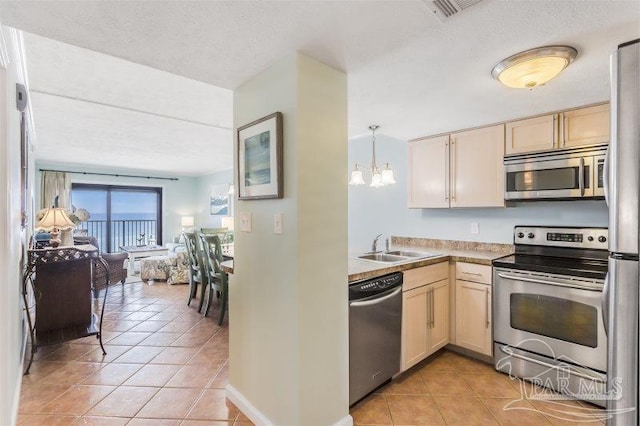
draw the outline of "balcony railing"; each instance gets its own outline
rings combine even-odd
[[[77,229],[86,229],[89,236],[95,237],[98,241],[99,247],[102,252],[118,252],[120,246],[129,245],[139,245],[138,239],[142,233],[146,234],[144,243],[147,243],[151,234],[157,238],[157,220],[113,220],[109,222],[106,220],[90,220],[77,225]],[[107,230],[110,222],[110,232]]]

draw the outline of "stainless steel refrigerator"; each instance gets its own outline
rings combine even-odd
[[[608,384],[609,398],[607,406],[609,417],[607,425],[638,425],[638,412],[639,330],[640,282],[638,264],[639,242],[640,237],[638,223],[640,187],[640,39],[620,45],[611,58],[611,138],[605,172],[605,189],[609,212],[609,272],[603,295],[603,311],[608,338]]]

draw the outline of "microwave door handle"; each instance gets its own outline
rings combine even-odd
[[[579,161],[579,175],[578,180],[579,182],[580,196],[584,196],[585,194],[585,182],[584,175],[585,165],[585,161],[583,157],[581,157]]]

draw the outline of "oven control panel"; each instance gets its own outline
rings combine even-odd
[[[521,245],[531,245],[561,247],[567,247],[589,249],[597,249],[608,250],[608,228],[595,228],[545,227],[532,227],[518,226],[514,228],[514,243]]]

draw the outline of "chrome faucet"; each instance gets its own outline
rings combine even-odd
[[[377,244],[378,240],[382,235],[383,234],[378,234],[374,239],[372,243],[372,248],[371,252],[373,253],[377,253],[378,252],[377,248]]]

